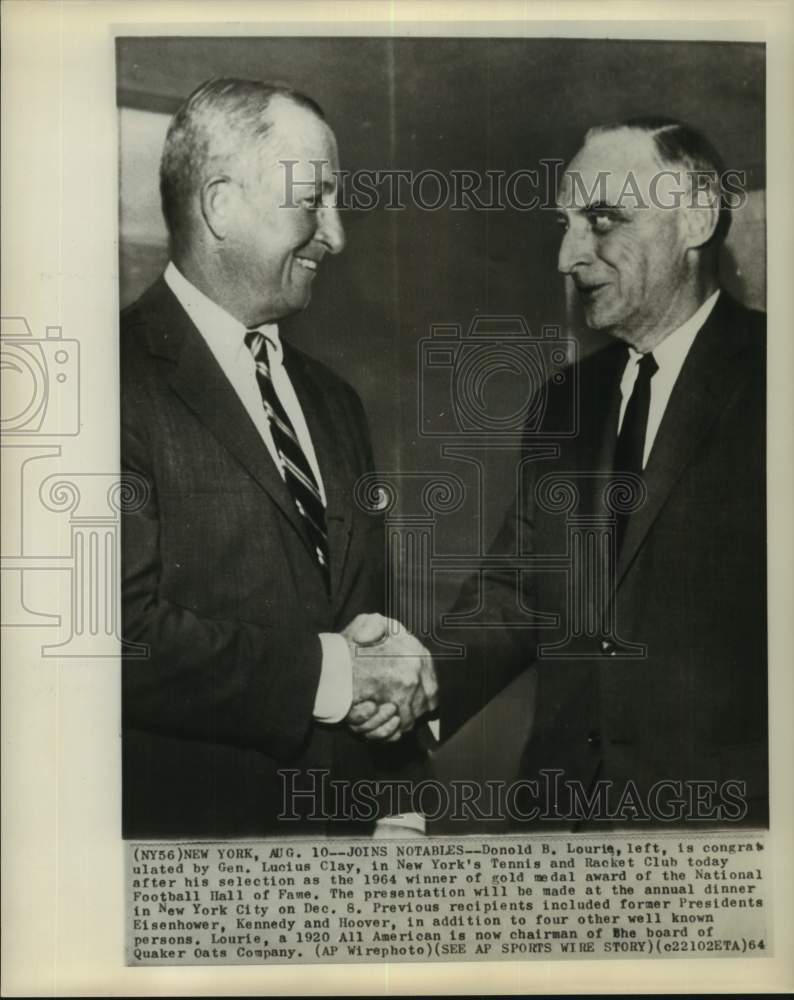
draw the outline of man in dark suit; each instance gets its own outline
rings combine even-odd
[[[577,434],[557,439],[555,456],[548,456],[549,439],[527,430],[517,495],[491,553],[506,558],[502,568],[484,570],[466,584],[453,613],[479,609],[476,626],[447,633],[467,648],[463,661],[437,658],[442,735],[447,737],[525,667],[538,672],[534,718],[521,765],[521,784],[508,807],[516,824],[581,828],[599,822],[767,824],[767,729],[765,555],[765,317],[734,302],[717,284],[717,254],[730,222],[719,157],[702,135],[675,121],[647,119],[592,129],[565,173],[557,200],[563,232],[558,269],[573,280],[588,326],[611,335],[613,344],[584,359],[560,384],[549,383],[544,431],[565,426],[574,391],[578,408]],[[510,558],[556,556],[533,571],[516,572]],[[568,554],[570,565],[562,572],[559,557]]]
[[[162,202],[170,237],[171,260],[163,277],[122,314],[122,468],[142,485],[148,500],[123,523],[123,607],[125,639],[148,650],[145,658],[128,657],[123,666],[123,803],[125,836],[229,836],[368,828],[321,781],[372,777],[366,718],[373,717],[387,738],[395,738],[434,702],[433,671],[418,642],[403,632],[391,635],[374,656],[358,645],[381,637],[383,620],[360,618],[383,610],[383,542],[379,525],[353,503],[354,484],[373,464],[362,404],[351,387],[322,365],[281,341],[276,320],[306,307],[322,259],[343,249],[344,235],[335,203],[337,143],[318,106],[300,93],[254,81],[213,80],[192,94],[169,126],[161,167]]]

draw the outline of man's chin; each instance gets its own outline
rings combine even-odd
[[[610,334],[612,334],[614,329],[620,324],[620,316],[617,310],[604,308],[604,304],[593,303],[591,306],[584,305],[583,309],[585,322],[588,328],[594,331]]]
[[[273,320],[279,320],[286,319],[302,312],[306,309],[310,302],[311,298],[311,294],[307,294],[299,298],[295,297],[289,300],[285,300],[279,303],[278,315]]]
[[[623,303],[615,293],[611,285],[605,285],[598,287],[589,295],[580,295],[580,303],[587,327],[592,330],[602,332],[609,333],[614,326],[620,323],[625,311]]]
[[[587,327],[592,330],[606,332],[613,324],[607,316],[596,308],[590,308],[584,307],[584,317]]]
[[[311,289],[311,285],[307,284],[304,288],[300,289],[300,291],[292,297],[293,312],[300,312],[306,309],[310,303],[312,294]]]

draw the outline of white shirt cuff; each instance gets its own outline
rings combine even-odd
[[[321,675],[316,694],[313,711],[314,718],[322,723],[333,724],[342,721],[350,711],[352,700],[352,667],[348,643],[342,635],[335,633],[320,633],[319,637],[322,645],[322,660]]]

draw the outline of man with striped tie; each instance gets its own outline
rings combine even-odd
[[[368,729],[394,741],[436,703],[433,667],[421,644],[404,630],[381,641],[384,574],[381,526],[353,504],[354,483],[373,466],[363,406],[351,387],[322,365],[281,341],[277,320],[306,307],[322,259],[343,250],[344,235],[335,203],[338,164],[335,138],[316,103],[299,93],[251,80],[210,80],[193,93],[171,122],[161,163],[162,205],[170,237],[171,260],[162,278],[122,314],[122,467],[146,481],[148,501],[123,524],[123,606],[125,639],[148,648],[147,658],[127,658],[123,670],[124,833],[127,837],[236,836],[272,833],[365,831],[372,815],[352,812],[325,781],[369,779],[374,771]],[[291,165],[292,192],[286,189],[284,162]]]

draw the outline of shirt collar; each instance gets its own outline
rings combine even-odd
[[[652,352],[655,360],[660,369],[668,367],[674,367],[679,371],[697,334],[705,323],[715,306],[720,293],[718,288],[709,298],[705,300],[692,316],[657,345]],[[643,355],[630,346],[629,352],[631,361],[638,362]]]
[[[245,340],[246,327],[192,284],[179,270],[173,262],[169,262],[164,273],[165,281],[217,358],[232,362],[238,359],[242,349],[246,351]],[[277,324],[264,324],[256,328],[268,339],[269,349],[268,355],[270,363],[282,363],[283,352]]]
[[[281,341],[277,324],[273,323],[264,324],[252,329],[256,329],[264,336],[268,343],[268,361],[271,366],[276,365],[281,365],[283,362],[283,345]]]

